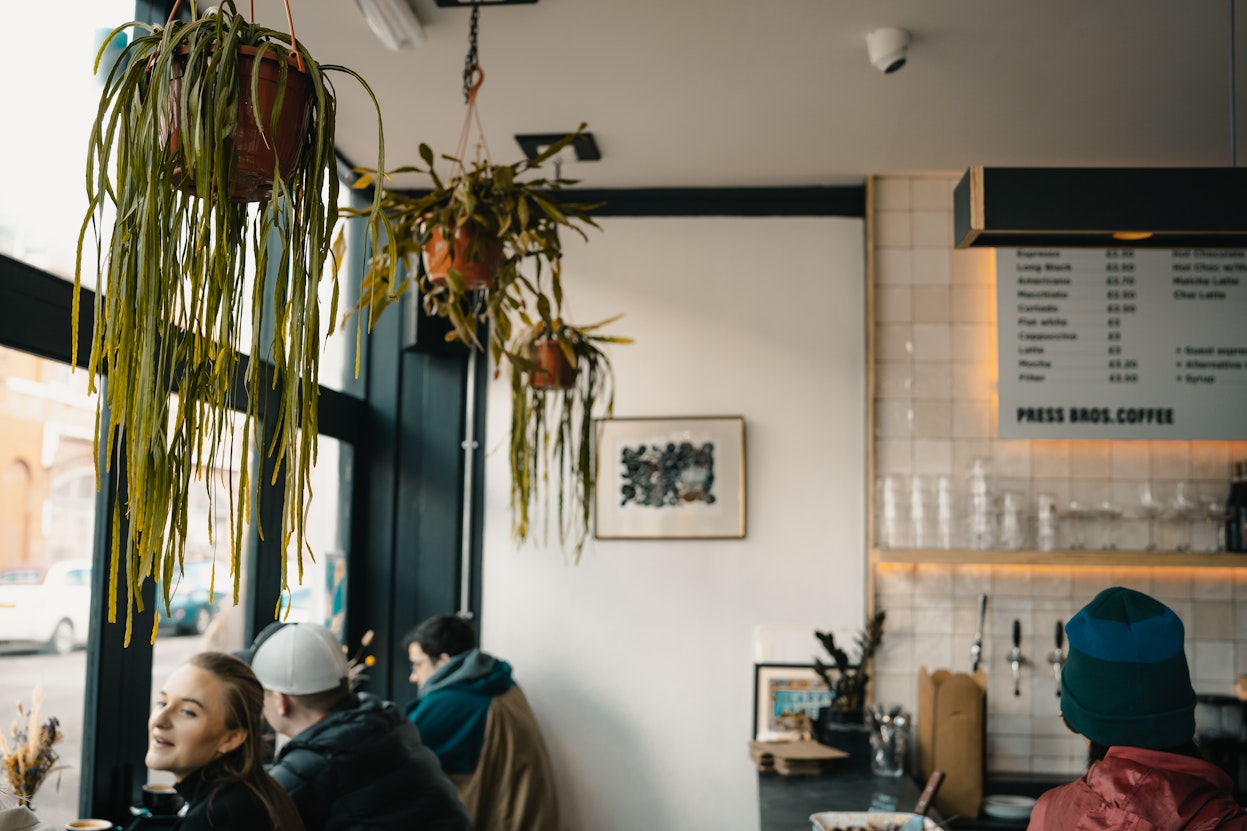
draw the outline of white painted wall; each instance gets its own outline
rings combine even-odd
[[[752,727],[755,626],[809,625],[814,655],[813,624],[860,628],[865,606],[865,304],[862,220],[836,218],[630,219],[603,219],[603,232],[571,246],[564,263],[570,319],[588,323],[624,311],[614,330],[637,341],[611,350],[617,381],[616,416],[743,415],[746,421],[748,529],[743,541],[591,541],[575,567],[558,549],[515,548],[509,539],[508,472],[504,446],[510,419],[505,378],[490,385],[482,646],[511,662],[543,726],[558,772],[565,827],[578,831],[634,831],[638,829],[753,831],[759,827],[756,775],[746,750]]]

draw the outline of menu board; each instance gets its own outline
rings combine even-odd
[[[1193,249],[997,249],[999,437],[1010,438],[1247,440],[1247,250]]]

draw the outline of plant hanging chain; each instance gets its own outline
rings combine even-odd
[[[463,91],[465,104],[469,104],[473,83],[473,73],[479,66],[478,44],[479,22],[479,4],[473,4],[470,21],[469,44],[469,50],[465,58],[465,64],[463,74]]]
[[[457,168],[461,174],[464,170],[463,161],[467,151],[471,125],[475,124],[479,143],[478,147],[483,154],[486,163],[492,165],[492,160],[481,122],[476,99],[484,80],[484,73],[479,61],[478,43],[480,8],[479,4],[473,3],[469,31],[469,49],[466,54],[463,75],[463,91],[465,104],[467,108],[463,127],[455,155],[458,161]],[[479,290],[472,292],[470,314],[475,320],[485,308],[485,292]]]
[[[478,43],[479,23],[479,5],[473,3],[469,37],[469,49],[466,55],[463,76],[463,86],[464,100],[467,107],[464,124],[455,155],[460,173],[464,170],[463,163],[467,150],[472,125],[475,124],[479,143],[478,147],[483,151],[485,162],[492,165],[492,161],[481,123],[476,99],[484,79],[484,73],[479,61]]]

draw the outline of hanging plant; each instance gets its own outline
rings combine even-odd
[[[513,405],[509,456],[512,476],[512,532],[521,545],[530,538],[531,516],[538,504],[545,508],[545,523],[556,520],[560,542],[573,548],[578,558],[587,537],[596,475],[591,457],[593,417],[613,411],[613,373],[601,344],[628,343],[630,339],[600,335],[596,331],[616,319],[584,327],[574,327],[560,318],[564,296],[561,230],[571,229],[587,240],[586,227],[597,227],[589,214],[595,206],[560,202],[559,190],[576,182],[559,175],[521,177],[536,170],[574,141],[586,125],[578,131],[562,138],[533,159],[504,166],[478,160],[466,165],[459,156],[442,155],[455,172],[445,181],[436,173],[434,152],[422,143],[420,151],[425,167],[397,167],[395,171],[428,174],[433,188],[420,196],[386,190],[381,202],[394,235],[394,248],[374,254],[368,264],[357,309],[368,311],[370,323],[414,282],[427,315],[448,319],[452,328],[447,336],[479,349],[478,327],[487,325],[489,350],[497,372],[509,363]],[[365,171],[357,186],[375,183],[373,171]],[[397,281],[398,263],[413,277]],[[542,370],[542,358],[552,362],[553,375]],[[478,276],[492,271],[492,282]]]
[[[557,194],[577,181],[559,175],[522,177],[538,170],[584,131],[583,123],[578,131],[563,138],[532,159],[506,165],[480,160],[464,162],[460,155],[442,155],[454,172],[445,180],[435,171],[435,153],[423,142],[419,151],[425,166],[403,166],[391,172],[427,174],[433,188],[418,195],[386,190],[381,203],[393,232],[392,247],[372,255],[366,268],[358,308],[369,312],[370,324],[414,282],[427,315],[448,319],[452,329],[448,336],[472,346],[481,346],[476,333],[481,322],[490,325],[489,348],[496,363],[520,327],[516,325],[520,309],[532,308],[542,292],[536,287],[548,280],[552,296],[562,299],[562,229],[571,230],[587,240],[586,227],[598,227],[589,215],[594,205],[561,202]],[[356,188],[375,184],[375,171],[363,171]],[[409,279],[398,280],[398,264],[405,265]]]
[[[393,233],[391,248],[374,252],[368,263],[357,310],[369,312],[369,325],[414,282],[426,314],[446,319],[452,328],[446,337],[480,349],[480,325],[487,326],[489,351],[498,375],[504,362],[511,366],[512,414],[510,445],[512,533],[520,545],[532,537],[533,515],[542,509],[543,539],[548,539],[549,521],[555,519],[559,541],[580,556],[590,526],[596,471],[593,456],[593,420],[597,412],[613,413],[614,389],[612,366],[601,345],[631,341],[596,333],[614,319],[578,328],[563,321],[562,230],[571,230],[587,240],[586,228],[598,227],[589,214],[598,206],[563,202],[559,192],[576,181],[562,177],[557,156],[584,133],[585,123],[529,160],[503,166],[490,161],[477,114],[476,99],[485,75],[477,62],[476,39],[479,5],[474,5],[463,86],[467,113],[456,153],[439,157],[451,167],[445,180],[435,170],[437,158],[427,144],[420,144],[421,165],[396,168],[394,172],[427,175],[432,189],[415,195],[386,190],[381,202]],[[365,169],[355,186],[381,188],[384,178]],[[480,138],[476,159],[465,160],[473,123]],[[556,168],[552,178],[535,172],[552,159]],[[412,277],[398,281],[400,266]]]
[[[497,373],[509,363],[513,396],[510,445],[512,533],[519,545],[530,539],[534,510],[544,508],[543,540],[552,519],[557,523],[559,540],[579,557],[588,533],[596,472],[591,454],[594,415],[613,412],[613,373],[603,343],[630,343],[630,339],[600,335],[596,331],[616,319],[580,328],[566,323],[560,315],[564,297],[561,230],[570,229],[587,239],[585,227],[597,227],[588,213],[596,206],[560,202],[559,190],[575,182],[560,175],[521,177],[553,158],[585,129],[559,140],[533,159],[502,166],[478,160],[466,165],[459,156],[443,155],[455,172],[445,181],[436,173],[434,153],[423,143],[419,151],[426,166],[397,168],[393,171],[428,174],[434,187],[422,196],[386,191],[381,201],[394,235],[394,249],[373,255],[368,264],[357,309],[368,310],[370,323],[414,282],[426,314],[447,319],[452,326],[448,336],[475,348],[485,348],[476,335],[481,325],[487,326],[489,350]],[[395,276],[400,262],[413,277],[398,283]],[[371,171],[364,171],[363,185],[374,183]]]
[[[288,1],[289,34],[247,22],[229,0],[201,15],[190,0],[190,21],[176,20],[179,0],[164,27],[134,21],[115,28],[99,53],[129,28],[137,31],[106,80],[90,139],[86,176],[89,207],[80,233],[73,310],[75,338],[86,237],[95,228],[96,269],[95,324],[88,371],[93,392],[97,372],[108,377],[102,411],[106,466],[124,464],[129,534],[111,541],[109,621],[115,621],[119,582],[126,587],[126,643],[144,579],[157,579],[167,608],[173,576],[182,569],[191,481],[208,479],[222,462],[240,471],[240,502],[230,499],[233,596],[238,602],[242,532],[253,509],[249,454],[260,449],[286,479],[281,533],[284,583],[286,545],[293,541],[302,577],[306,505],[316,450],[320,318],[318,292],[338,216],[335,99],[327,73],[342,72],[358,81],[377,106],[372,90],[358,74],[343,66],[319,64],[294,36]],[[378,194],[367,214],[367,234],[378,251],[385,222]],[[231,413],[244,412],[239,458],[231,458],[235,432]],[[276,425],[271,443],[260,448],[260,419]],[[271,343],[261,340],[266,305],[275,322]],[[333,280],[328,329],[332,333],[338,298],[337,280]],[[385,168],[378,107],[378,166]],[[248,254],[254,262],[255,284],[247,288]],[[242,343],[243,322],[250,319],[251,342]],[[114,528],[120,528],[120,501],[114,503]],[[171,409],[170,389],[179,395]]]
[[[577,561],[589,533],[597,472],[594,450],[594,421],[599,413],[606,418],[613,414],[614,398],[613,368],[601,345],[631,343],[631,338],[603,335],[598,331],[617,320],[619,316],[591,325],[575,327],[558,317],[535,321],[508,347],[512,402],[510,445],[512,536],[520,545],[532,537],[531,516],[538,505],[543,508],[542,540],[549,539],[549,519],[555,518],[560,544],[573,549]]]

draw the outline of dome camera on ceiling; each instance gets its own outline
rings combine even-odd
[[[896,72],[906,64],[907,56],[907,49],[911,39],[910,33],[903,29],[886,27],[871,30],[866,37],[869,58],[873,66],[883,73],[888,74]]]

